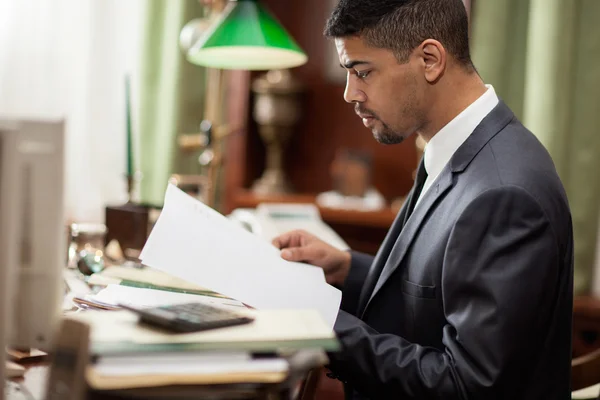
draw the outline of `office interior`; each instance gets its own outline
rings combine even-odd
[[[334,44],[322,35],[324,23],[338,0],[259,0],[281,25],[295,58],[282,66],[262,53],[231,61],[225,57],[215,61],[203,54],[201,44],[236,1],[214,0],[40,0],[0,2],[0,121],[0,130],[28,130],[34,121],[43,125],[42,130],[58,130],[64,141],[61,162],[65,172],[60,179],[46,181],[33,192],[43,210],[43,199],[60,191],[61,201],[60,276],[70,274],[69,290],[91,289],[92,293],[129,278],[144,268],[139,256],[163,209],[167,188],[173,186],[266,242],[283,232],[298,228],[308,230],[337,246],[375,254],[411,188],[425,145],[413,136],[399,146],[379,145],[343,98],[347,72],[340,66]],[[573,387],[589,391],[572,398],[596,398],[600,389],[600,285],[600,156],[600,30],[597,25],[600,1],[492,0],[464,0],[470,21],[471,55],[479,74],[515,112],[524,125],[535,133],[551,154],[566,189],[573,217],[575,253],[572,380],[583,379]],[[58,327],[51,346],[43,351],[33,348],[7,348],[6,399],[45,398],[56,343],[61,343]],[[282,398],[342,399],[342,383],[326,376],[326,358],[316,357],[301,369],[302,376],[276,395]],[[90,376],[74,369],[68,379],[79,394],[88,390]],[[89,298],[62,307],[70,312],[112,306]],[[187,290],[205,290],[201,282],[185,282],[153,270],[152,279],[166,279]],[[20,309],[5,291],[6,319],[1,325],[7,330]],[[223,382],[209,377],[188,390],[218,396],[203,390]],[[283,376],[270,371],[270,382],[253,377],[259,392]],[[91,338],[72,338],[68,343],[80,343],[81,354]],[[4,237],[11,236],[3,222]],[[0,207],[10,204],[3,196]]]

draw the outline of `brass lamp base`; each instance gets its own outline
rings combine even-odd
[[[301,117],[300,96],[303,90],[303,86],[293,78],[289,70],[273,70],[258,78],[253,82],[252,89],[255,95],[255,100],[253,116],[258,126],[260,136],[266,147],[266,167],[262,177],[253,184],[252,191],[257,194],[285,194],[293,191],[283,171],[283,152],[291,136],[295,126]]]
[[[293,192],[292,188],[284,174],[282,170],[268,169],[263,174],[261,178],[255,181],[252,187],[252,191],[257,194],[265,195],[282,194],[288,194]]]

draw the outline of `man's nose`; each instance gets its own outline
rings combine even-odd
[[[366,96],[364,92],[358,88],[356,84],[354,83],[350,74],[348,74],[346,85],[344,93],[344,100],[349,103],[361,103],[366,101]]]

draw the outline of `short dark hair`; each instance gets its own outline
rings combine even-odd
[[[462,0],[340,0],[326,24],[324,33],[326,37],[335,38],[354,36],[360,36],[371,46],[392,50],[400,62],[406,62],[410,54],[420,43],[429,38],[438,40],[451,55],[461,64],[469,69],[473,68],[469,48],[468,16]]]

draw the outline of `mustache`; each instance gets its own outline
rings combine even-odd
[[[360,107],[360,105],[356,103],[354,109],[356,114],[360,114],[360,115],[372,117],[376,119],[379,119],[376,113],[368,109]]]

